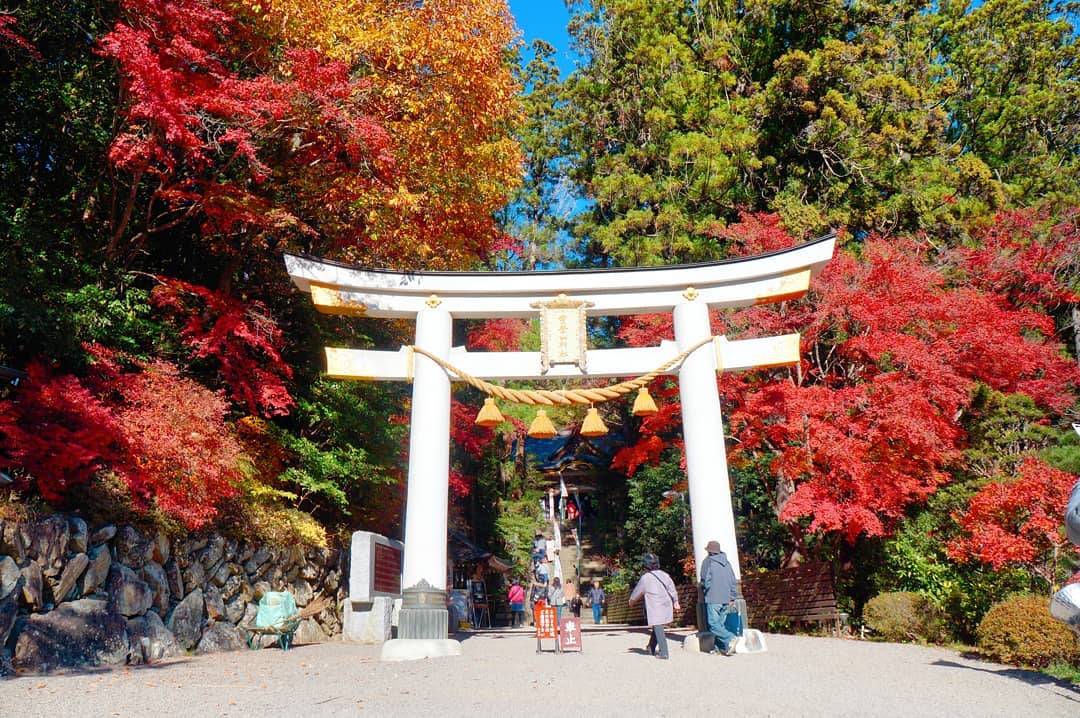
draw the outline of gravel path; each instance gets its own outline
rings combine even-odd
[[[1041,674],[964,658],[947,649],[824,638],[767,635],[768,653],[730,657],[701,655],[681,649],[687,630],[670,631],[671,661],[659,661],[644,654],[645,630],[604,628],[585,632],[583,654],[535,654],[535,639],[525,630],[462,634],[464,656],[397,663],[381,663],[376,647],[334,643],[192,657],[123,670],[0,679],[0,715],[24,718],[87,718],[99,716],[301,716],[536,716],[550,713],[597,716],[836,716],[896,718],[906,716],[1080,717],[1080,690]]]

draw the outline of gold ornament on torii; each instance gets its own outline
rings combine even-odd
[[[592,302],[572,300],[565,294],[559,294],[553,301],[531,303],[530,306],[540,310],[541,370],[545,374],[554,364],[574,364],[582,372],[586,371],[587,332],[586,323],[586,308],[594,306]]]

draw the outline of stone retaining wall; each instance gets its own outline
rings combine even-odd
[[[328,599],[328,608],[301,623],[296,642],[321,642],[341,634],[341,606],[348,587],[348,551],[293,546],[276,548],[245,543],[214,534],[174,541],[161,534],[149,535],[134,527],[108,525],[92,528],[77,516],[55,515],[35,521],[0,521],[0,674],[45,672],[63,667],[141,663],[191,652],[209,652],[245,648],[243,632],[236,626],[253,621],[259,599],[267,591],[290,590],[301,609],[318,596]]]

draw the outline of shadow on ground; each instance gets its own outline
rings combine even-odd
[[[988,668],[976,665],[964,664],[946,660],[937,660],[932,665],[942,667],[976,671],[1009,678],[1020,681],[1031,686],[1062,689],[1058,695],[1080,704],[1080,687],[1067,680],[1058,679],[1043,673],[1017,668],[1004,667],[999,668]]]

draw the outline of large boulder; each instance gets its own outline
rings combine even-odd
[[[328,637],[316,621],[312,617],[301,621],[294,636],[294,642],[297,644],[309,644],[326,642]]]
[[[51,577],[59,575],[62,565],[62,559],[66,556],[70,539],[70,534],[68,522],[63,516],[53,515],[35,524],[33,528],[33,538],[31,544],[32,555],[36,556],[45,574]]]
[[[64,667],[122,665],[128,660],[129,646],[126,620],[108,608],[106,601],[94,599],[83,599],[62,604],[58,609],[45,614],[32,615],[17,639],[12,664],[19,672],[40,673]]]
[[[181,656],[184,652],[173,634],[167,629],[159,616],[151,611],[142,616],[128,619],[128,631],[130,643],[130,662],[135,664],[142,663],[150,663],[166,658]]]
[[[28,565],[23,568],[21,572],[23,585],[22,584],[23,601],[33,610],[38,610],[44,606],[43,581],[43,577],[40,565],[35,561],[31,561]]]
[[[13,598],[0,599],[0,650],[5,645],[17,618],[18,608],[16,600]]]
[[[214,620],[220,620],[226,616],[226,610],[224,602],[218,589],[213,586],[209,586],[204,593],[205,610],[209,619]]]
[[[2,532],[0,535],[0,553],[6,554],[12,556],[18,564],[24,561],[27,556],[27,540],[25,536],[23,528],[18,521],[6,521],[3,525]]]
[[[106,586],[109,597],[109,604],[118,613],[126,617],[144,614],[152,605],[154,594],[149,584],[138,578],[134,571],[122,564],[114,563],[110,570]]]
[[[239,650],[245,647],[244,637],[242,631],[230,624],[223,622],[213,622],[207,628],[198,644],[198,653],[211,653],[215,652]]]
[[[117,531],[116,526],[110,524],[101,527],[94,532],[90,537],[90,546],[100,546],[111,540],[116,535]]]
[[[163,566],[168,583],[170,593],[175,596],[183,596],[185,593],[185,586],[180,567],[176,559],[168,562]]]
[[[241,572],[241,568],[237,565],[222,561],[224,562],[219,563],[214,572],[210,576],[210,581],[214,586],[223,587],[230,576]]]
[[[139,577],[150,586],[152,593],[152,607],[162,616],[166,615],[169,608],[171,596],[168,579],[163,567],[155,561],[150,561],[139,571]]]
[[[205,605],[202,589],[195,589],[179,603],[173,609],[165,623],[166,627],[171,631],[182,648],[189,650],[195,646],[201,637]]]
[[[117,561],[134,570],[141,569],[146,563],[152,559],[153,551],[153,541],[131,525],[125,525],[118,530],[113,543],[115,549]]]
[[[69,527],[69,550],[74,553],[87,553],[89,546],[89,530],[85,521],[78,517],[70,517],[68,521]]]
[[[241,623],[245,615],[248,604],[243,594],[239,594],[224,604],[225,612],[225,617],[227,621],[233,624]]]
[[[182,570],[181,574],[183,586],[192,589],[203,587],[206,583],[206,576],[204,567],[197,561],[195,561]]]
[[[112,557],[107,547],[99,546],[91,549],[88,555],[90,562],[86,571],[83,575],[81,583],[81,595],[86,596],[93,594],[105,581],[112,565]]]
[[[4,599],[13,594],[20,588],[20,582],[22,578],[22,574],[15,560],[9,556],[0,557],[0,600]]]
[[[66,564],[54,591],[54,596],[57,603],[61,603],[69,598],[75,588],[79,579],[90,563],[88,556],[84,553],[78,553],[71,559]]]

